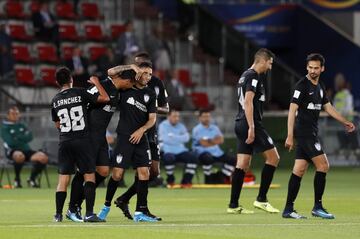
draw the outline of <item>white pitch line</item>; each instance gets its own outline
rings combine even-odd
[[[239,227],[239,226],[244,227],[249,227],[253,226],[258,227],[273,227],[275,226],[280,227],[287,226],[285,227],[314,226],[324,225],[337,226],[360,226],[360,223],[301,223],[291,223],[269,224],[249,224],[251,223],[243,224],[153,224],[149,223],[141,224],[143,223],[135,224],[84,224],[80,223],[72,224],[62,224],[45,224],[23,225],[0,225],[0,228],[59,228],[69,228],[74,227],[72,228],[85,227],[150,227],[159,228],[164,227],[162,228],[173,227],[209,227],[213,226],[218,227],[230,227],[234,226]]]

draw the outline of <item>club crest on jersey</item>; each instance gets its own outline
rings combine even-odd
[[[155,92],[158,97],[160,91],[159,87],[156,86],[154,89],[155,89]]]
[[[116,158],[116,162],[119,164],[122,162],[123,156],[120,154],[118,154]]]
[[[149,103],[148,102],[150,98],[150,96],[146,94],[145,93],[144,98],[145,103]]]
[[[320,143],[315,143],[314,145],[317,151],[320,151],[321,150],[321,146]]]

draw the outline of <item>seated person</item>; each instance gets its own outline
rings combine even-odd
[[[11,106],[8,111],[7,120],[4,120],[1,129],[1,136],[4,142],[5,149],[6,155],[9,159],[14,161],[15,176],[15,180],[14,185],[17,189],[22,187],[21,182],[20,173],[25,161],[30,161],[34,164],[31,172],[30,177],[27,181],[30,187],[40,187],[36,180],[37,176],[42,172],[48,162],[48,156],[44,152],[32,150],[29,145],[33,138],[32,132],[28,130],[25,124],[19,122],[20,116],[19,109],[15,106]]]
[[[192,131],[192,138],[193,136],[192,147],[193,151],[197,154],[200,162],[203,166],[203,170],[206,184],[213,183],[230,183],[230,178],[235,168],[236,162],[236,158],[228,155],[218,146],[224,142],[224,138],[219,128],[215,124],[211,123],[211,115],[210,111],[206,110],[201,110],[199,114],[199,124],[194,127]],[[222,168],[220,178],[218,177],[214,178],[215,175],[211,173],[212,171],[212,165],[216,162],[222,162]]]
[[[185,144],[190,140],[190,136],[184,124],[180,123],[180,116],[179,112],[175,110],[171,110],[168,114],[167,120],[161,122],[158,129],[159,131],[159,138],[161,149],[163,152],[163,160],[165,169],[167,176],[167,183],[170,188],[174,185],[175,181],[174,171],[176,162],[181,162],[185,163],[185,167],[182,181],[181,182],[181,186],[184,188],[190,188],[192,185],[192,179],[196,169],[197,165],[197,159],[195,155],[186,148]]]

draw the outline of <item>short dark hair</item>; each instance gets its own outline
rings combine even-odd
[[[66,67],[61,67],[57,69],[55,75],[57,83],[61,86],[62,86],[71,82],[71,71]]]
[[[169,117],[172,113],[176,112],[178,112],[180,111],[175,108],[171,108],[167,114]]]
[[[138,57],[150,60],[150,56],[149,53],[145,52],[140,52],[136,54],[135,57],[135,58]]]
[[[319,61],[322,67],[323,65],[324,67],[325,61],[325,59],[321,54],[317,53],[312,53],[308,55],[306,59],[307,66],[309,62],[312,61]]]
[[[254,58],[255,61],[260,58],[263,58],[267,60],[270,60],[271,58],[275,58],[275,54],[268,49],[266,48],[262,48],[260,49],[255,53]]]
[[[200,109],[199,112],[199,117],[203,115],[202,114],[206,113],[210,113],[211,111],[209,109],[205,108],[204,109]]]
[[[139,63],[136,65],[140,68],[142,68],[146,67],[153,68],[152,63],[149,61],[144,61]]]

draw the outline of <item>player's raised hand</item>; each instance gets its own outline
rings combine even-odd
[[[248,134],[248,136],[245,142],[246,144],[250,144],[254,142],[255,138],[255,131],[254,127],[249,127]]]
[[[132,64],[130,65],[131,69],[132,69],[137,73],[142,72],[141,68],[134,64]]]
[[[288,136],[286,139],[285,144],[285,149],[286,147],[289,151],[289,152],[293,150],[294,146],[294,140],[292,136]]]
[[[142,137],[145,132],[144,128],[142,127],[138,129],[132,134],[131,134],[129,139],[130,143],[134,144],[138,144],[140,141]]]
[[[347,132],[353,132],[355,129],[355,125],[351,122],[348,121],[344,123],[344,126]]]
[[[97,85],[95,84],[99,83],[99,78],[95,76],[91,76],[89,80],[88,79],[88,83],[92,84],[93,85]]]

